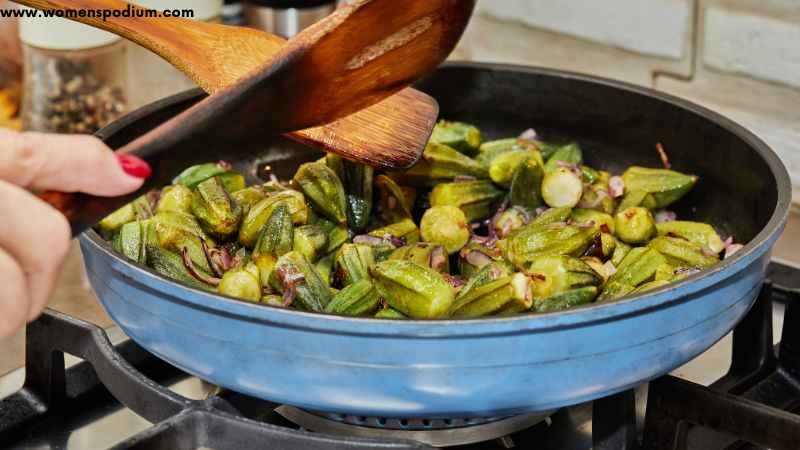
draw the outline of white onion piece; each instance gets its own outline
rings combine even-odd
[[[616,198],[621,197],[624,193],[625,186],[624,182],[622,178],[618,176],[614,176],[609,179],[608,185],[609,187],[609,194],[612,198]]]
[[[519,139],[528,140],[533,140],[537,139],[538,135],[536,131],[534,129],[530,128],[521,133],[518,137]]]
[[[674,221],[677,219],[677,215],[673,212],[668,210],[660,210],[655,214],[654,219],[656,223],[662,223]]]

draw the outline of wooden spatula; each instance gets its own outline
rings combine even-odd
[[[362,0],[340,9],[287,42],[270,62],[244,78],[210,96],[119,150],[139,156],[152,164],[153,174],[141,191],[127,196],[108,199],[79,194],[45,193],[42,197],[64,213],[71,221],[73,234],[80,233],[145,190],[166,184],[182,169],[170,163],[170,152],[187,151],[204,146],[210,132],[229,141],[234,151],[238,141],[266,138],[278,132],[282,133],[326,124],[377,103],[411,84],[440,64],[454,47],[464,30],[474,7],[475,0]]]
[[[283,38],[248,28],[227,26],[173,17],[158,17],[155,11],[131,5],[121,0],[16,0],[19,3],[45,10],[124,10],[131,7],[132,17],[109,17],[105,19],[89,17],[75,17],[74,20],[106,30],[131,40],[159,55],[183,72],[207,92],[214,93],[262,67],[276,55],[286,42]],[[385,169],[401,169],[411,165],[420,157],[438,114],[438,107],[432,98],[421,92],[408,88],[397,94],[352,115],[323,126],[287,133],[288,137],[322,150],[337,153],[349,159]]]

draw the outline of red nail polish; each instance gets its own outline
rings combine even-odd
[[[143,179],[147,178],[152,174],[152,170],[147,162],[135,156],[126,154],[116,154],[117,158],[122,168],[127,174],[137,178],[141,178]]]

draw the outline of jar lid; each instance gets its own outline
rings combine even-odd
[[[120,37],[99,29],[63,18],[55,17],[38,17],[20,17],[19,27],[20,39],[25,44],[41,48],[53,50],[79,50],[109,45],[122,39]],[[19,8],[32,9],[25,6]]]
[[[132,0],[131,3],[144,7],[152,9],[161,10],[167,9],[174,10],[182,10],[184,9],[193,11],[193,19],[203,21],[215,18],[221,16],[224,0]]]

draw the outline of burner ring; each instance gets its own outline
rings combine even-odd
[[[535,425],[547,419],[555,411],[507,417],[483,418],[436,419],[410,419],[366,417],[330,413],[310,412],[295,407],[283,405],[274,410],[288,420],[305,429],[317,432],[340,435],[364,437],[413,440],[436,447],[443,447],[476,443],[504,437]]]

